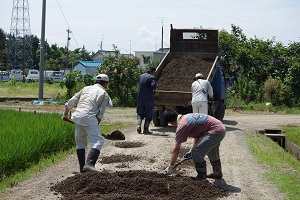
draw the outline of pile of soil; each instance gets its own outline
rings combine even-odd
[[[118,154],[110,156],[106,157],[104,157],[100,160],[102,161],[97,161],[103,164],[117,163],[120,162],[128,162],[133,161],[139,158],[139,157],[131,155],[127,155]]]
[[[123,142],[118,142],[113,145],[119,148],[135,148],[144,146],[145,144],[141,142],[134,142],[127,141]]]
[[[137,170],[109,172],[106,170],[100,171],[90,171],[67,178],[51,187],[50,190],[61,194],[63,200],[67,200],[74,199],[78,200],[95,199],[121,199],[139,200],[150,199],[158,199],[162,200],[167,199],[215,199],[227,196],[231,193],[215,186],[207,180],[201,181],[196,180],[191,177],[188,177],[177,174],[173,176],[166,176],[165,174],[144,170]],[[106,157],[102,157],[98,162],[102,164],[120,163],[117,168],[127,168],[129,162],[140,159],[140,157],[131,155],[116,154]],[[132,148],[139,147],[145,144],[140,142],[118,142],[114,145],[124,148]],[[190,149],[184,148],[180,152],[181,156]]]
[[[228,196],[230,192],[218,188],[206,180],[202,181],[195,180],[191,177],[177,176],[168,176],[155,172],[140,170],[133,171],[117,171],[114,173],[110,173],[106,171],[98,172],[94,171],[90,171],[67,178],[64,180],[51,187],[51,191],[56,191],[63,195],[62,199],[67,200],[76,199],[76,200],[99,199],[107,200],[116,199],[144,200],[145,199],[158,199],[162,200],[167,199],[215,199]]]
[[[176,59],[175,59],[168,63],[165,67],[161,72],[157,82],[157,90],[174,91],[180,91],[191,92],[191,86],[194,80],[196,73],[202,73],[205,79],[206,79],[213,64],[213,61],[208,61],[196,57],[191,55],[186,55]]]
[[[115,131],[114,131],[111,133],[105,136],[106,139],[115,140],[125,140],[125,136],[121,131],[117,130]]]

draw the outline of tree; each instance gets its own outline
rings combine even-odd
[[[104,58],[99,68],[99,73],[104,73],[108,75],[110,80],[108,92],[113,100],[117,103],[121,105],[125,105],[129,106],[130,105],[132,106],[136,104],[137,89],[137,85],[139,77],[143,70],[138,67],[139,63],[139,59],[136,57],[133,58],[122,55],[120,53],[115,46],[115,54]]]
[[[6,35],[4,31],[5,30],[0,29],[0,70],[3,71],[6,69],[7,56],[6,45]]]

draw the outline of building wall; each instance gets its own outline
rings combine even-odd
[[[135,57],[136,57],[140,58],[140,62],[139,67],[144,68],[148,67],[149,63],[152,61],[154,63],[158,62],[159,64],[164,57],[167,53],[168,52],[162,52],[154,51],[156,52],[150,51],[135,51]]]
[[[77,71],[75,70],[80,71],[81,71],[81,73],[85,74],[86,72],[85,67],[80,63],[78,63],[74,66],[73,71]]]

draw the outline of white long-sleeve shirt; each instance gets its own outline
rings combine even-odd
[[[65,104],[70,111],[73,107],[77,106],[76,109],[72,115],[71,118],[75,123],[79,125],[86,126],[98,124],[98,122],[97,118],[101,120],[102,119],[110,98],[104,87],[103,87],[99,84],[95,84],[93,85],[84,87],[81,91],[77,93]]]
[[[203,101],[206,102],[208,101],[207,96],[208,94],[211,97],[213,97],[213,89],[209,81],[202,79],[198,79],[192,83],[191,89],[192,93],[192,100],[191,104],[192,103],[199,101]]]

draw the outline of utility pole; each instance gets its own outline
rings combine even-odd
[[[131,57],[131,39],[130,41],[130,50],[129,54],[130,52],[129,57]]]
[[[162,33],[161,46],[161,52],[163,52],[163,22],[165,18],[166,17],[160,17],[162,25],[162,30],[161,35]]]
[[[101,44],[100,50],[102,51],[103,49],[103,45],[104,35],[102,33]]]
[[[69,43],[70,39],[71,39],[69,35],[71,34],[69,33],[72,33],[70,29],[69,28],[66,30],[68,34],[66,35],[68,36],[67,39],[67,46],[66,51],[67,49],[66,54],[66,70],[68,67],[68,55]]]
[[[42,9],[42,18],[41,35],[40,53],[40,59],[39,76],[39,88],[38,99],[41,100],[43,99],[43,92],[44,68],[44,64],[45,46],[45,27],[46,9],[46,0],[43,0]]]

